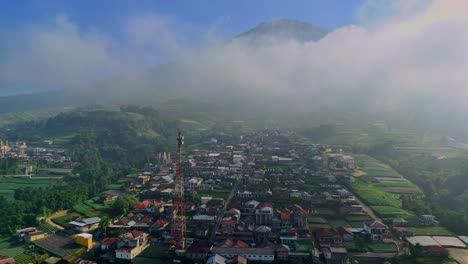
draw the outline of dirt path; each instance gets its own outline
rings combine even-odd
[[[45,219],[46,223],[47,223],[61,230],[65,229],[61,226],[56,224],[52,221],[52,219],[66,215],[68,212],[68,210],[60,210],[51,215],[47,218]]]

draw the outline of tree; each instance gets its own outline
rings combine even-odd
[[[112,208],[114,213],[117,214],[123,214],[127,213],[130,208],[131,208],[136,204],[137,200],[133,196],[127,195],[122,195],[121,197],[120,195],[114,203]]]
[[[365,252],[366,250],[366,245],[364,241],[361,237],[356,237],[356,239],[354,241],[356,247],[359,252]]]
[[[411,256],[415,258],[422,256],[423,250],[422,246],[418,243],[416,245],[411,248]]]

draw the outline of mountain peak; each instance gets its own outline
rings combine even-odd
[[[291,39],[300,42],[317,41],[324,37],[328,32],[327,30],[317,27],[307,22],[303,22],[295,20],[289,19],[279,19],[261,23],[255,27],[237,36],[238,39],[246,39],[255,42],[264,40],[279,39],[287,40]]]

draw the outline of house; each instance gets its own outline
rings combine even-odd
[[[270,247],[260,248],[253,248],[249,247],[245,248],[237,247],[213,247],[211,253],[220,255],[226,258],[229,258],[237,256],[241,256],[245,258],[249,261],[268,262],[273,262],[275,259],[275,249]]]
[[[449,256],[449,251],[443,247],[438,245],[432,245],[428,246],[425,246],[423,247],[424,255],[427,256],[447,257]]]
[[[338,264],[347,263],[348,259],[348,253],[345,247],[326,247],[322,248],[322,252],[325,259],[325,263],[330,264]]]
[[[273,209],[270,207],[267,206],[260,209],[257,209],[255,212],[255,223],[258,225],[272,225],[273,213]]]
[[[196,228],[195,229],[195,236],[202,237],[206,237],[208,234],[210,226],[207,224],[197,224]]]
[[[279,261],[283,262],[287,262],[288,261],[290,249],[289,246],[282,244],[280,244],[276,249],[276,259]]]
[[[116,257],[117,259],[132,260],[137,256],[145,249],[149,246],[148,239],[148,234],[141,231],[134,230],[124,234],[122,234],[117,242],[117,248],[115,251]]]
[[[106,193],[108,194],[104,194],[100,196],[100,199],[103,204],[108,204],[117,199],[118,196],[117,195]]]
[[[16,234],[20,240],[23,240],[25,236],[29,233],[38,231],[39,230],[35,227],[30,227],[26,228],[19,230],[16,231]]]
[[[101,251],[106,251],[115,249],[117,242],[118,239],[114,237],[110,237],[112,238],[105,238],[101,243]]]
[[[345,227],[341,226],[339,227],[337,227],[336,230],[340,235],[343,239],[343,241],[352,241],[354,238],[354,233],[353,235],[352,231]]]
[[[435,216],[431,215],[420,215],[418,219],[420,227],[421,226],[437,226],[439,225],[439,221],[435,220]]]
[[[316,232],[316,237],[319,242],[321,246],[328,245],[333,245],[342,244],[343,240],[340,234],[334,229],[325,228],[321,228]]]
[[[414,234],[410,229],[403,227],[394,227],[393,229],[395,233],[398,237],[402,238],[410,236],[413,236]]]
[[[291,223],[296,227],[305,227],[306,223],[307,212],[300,206],[296,204],[295,204],[287,208],[292,212],[291,215]]]
[[[197,177],[195,178],[195,177],[188,180],[186,185],[187,187],[187,189],[198,189],[198,187],[202,184],[203,180],[202,178]]]
[[[213,244],[211,241],[205,240],[197,240],[189,246],[186,251],[186,258],[187,258],[191,260],[198,260],[203,261],[207,258],[208,254],[211,250],[213,248]]]
[[[256,209],[260,203],[260,202],[255,200],[251,200],[243,204],[241,209],[241,213],[244,215],[254,215],[256,211]]]
[[[226,264],[227,258],[224,257],[220,255],[216,254],[214,255],[209,257],[206,263],[207,264]]]
[[[392,226],[397,227],[409,226],[408,225],[408,221],[402,218],[397,218],[392,220]]]
[[[378,221],[365,221],[364,224],[364,231],[369,235],[371,240],[374,241],[382,240],[384,236],[388,235],[388,227],[384,224]]]
[[[76,232],[82,233],[94,230],[94,229],[98,228],[99,224],[101,220],[99,217],[91,217],[93,218],[88,218],[80,220],[73,221],[69,222],[70,225],[73,231],[74,230]]]

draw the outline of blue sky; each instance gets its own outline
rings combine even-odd
[[[2,1],[0,11],[0,27],[7,28],[13,28],[23,24],[47,23],[59,13],[66,14],[70,20],[83,28],[96,28],[111,34],[118,34],[122,23],[129,17],[150,13],[166,16],[181,23],[189,24],[203,31],[215,26],[220,33],[226,37],[238,34],[262,22],[280,18],[291,18],[309,22],[318,26],[329,29],[333,29],[356,22],[356,11],[362,4],[364,0],[282,0],[238,0],[234,1],[182,0],[177,1],[149,0],[132,1],[128,0],[81,0],[77,1],[67,0],[60,1],[46,0],[30,0],[26,1],[17,0],[13,1]]]

